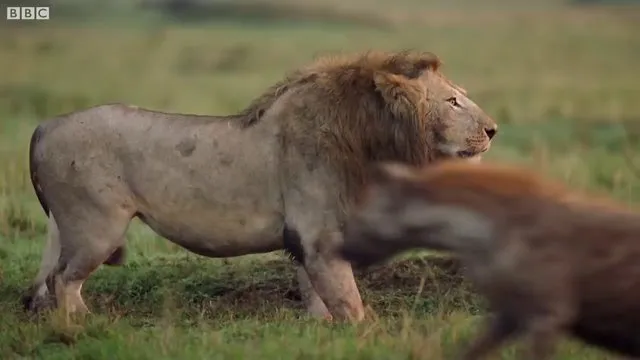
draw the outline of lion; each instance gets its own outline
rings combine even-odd
[[[451,252],[459,257],[469,279],[486,299],[494,313],[487,321],[484,330],[467,349],[462,358],[469,360],[485,358],[507,340],[526,334],[530,339],[528,359],[548,359],[554,354],[556,342],[563,333],[600,348],[628,358],[640,358],[640,268],[637,264],[640,257],[640,210],[601,196],[567,190],[562,183],[545,178],[529,169],[501,164],[468,164],[454,159],[421,168],[395,163],[382,164],[370,179],[366,196],[357,209],[353,209],[344,231],[344,242],[336,248],[337,255],[364,269],[410,249],[421,248]]]
[[[222,116],[168,113],[121,104],[105,104],[62,115],[38,124],[32,135],[29,158],[32,184],[48,219],[48,235],[40,269],[24,302],[26,309],[64,308],[67,314],[90,312],[80,295],[83,283],[101,264],[116,265],[123,262],[126,230],[132,218],[138,218],[159,235],[198,255],[217,258],[270,252],[283,249],[290,253],[298,266],[297,277],[304,304],[312,316],[358,322],[363,319],[363,304],[349,263],[336,258],[331,250],[341,238],[341,227],[362,186],[366,183],[371,162],[389,159],[418,165],[450,158],[477,159],[488,150],[497,131],[497,123],[466,95],[466,91],[443,75],[439,58],[430,52],[372,52],[324,56],[284,77],[237,114]]]

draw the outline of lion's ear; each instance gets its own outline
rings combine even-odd
[[[373,79],[375,88],[379,92],[389,109],[398,117],[405,117],[409,116],[415,112],[416,105],[420,103],[422,98],[426,97],[425,90],[418,81],[409,79],[404,76],[381,72],[376,72]]]
[[[386,62],[383,68],[390,73],[401,75],[409,79],[415,79],[421,76],[426,71],[437,71],[442,64],[441,60],[434,54],[429,52],[420,52],[416,53],[411,51],[403,51],[391,56]]]

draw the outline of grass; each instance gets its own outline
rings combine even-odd
[[[395,8],[383,1],[315,2],[327,8],[333,3],[353,11],[365,9],[392,25],[380,27],[359,23],[220,20],[189,25],[163,21],[107,23],[43,23],[15,26],[0,31],[0,267],[0,358],[5,359],[168,359],[172,358],[351,359],[451,359],[474,333],[484,310],[482,302],[458,273],[455,261],[417,254],[357,276],[360,289],[370,309],[369,321],[359,326],[328,324],[306,318],[294,281],[293,267],[281,253],[225,259],[208,259],[186,252],[136,222],[128,234],[129,257],[125,266],[100,269],[85,285],[84,295],[94,313],[81,328],[63,327],[56,318],[30,319],[19,309],[19,298],[37,270],[45,229],[45,218],[32,191],[26,167],[28,139],[35,125],[49,116],[96,104],[119,101],[162,110],[221,114],[236,111],[289,70],[323,52],[413,48],[434,51],[445,61],[445,73],[468,89],[471,97],[500,122],[501,130],[487,159],[534,164],[543,172],[566,181],[574,187],[609,193],[613,197],[628,203],[640,202],[639,159],[640,110],[637,61],[640,54],[639,8],[570,7],[555,0],[546,0],[529,10],[523,1],[486,0],[486,6],[467,9],[463,0],[450,2],[402,0]],[[606,355],[567,339],[557,357],[561,359],[602,359]],[[515,359],[515,346],[503,350],[503,359]]]

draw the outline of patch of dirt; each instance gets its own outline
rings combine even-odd
[[[383,313],[394,310],[399,311],[402,306],[413,302],[418,294],[422,278],[426,277],[420,297],[427,300],[442,302],[444,300],[456,302],[469,300],[468,286],[462,276],[460,263],[455,259],[431,257],[402,260],[366,270],[355,270],[356,280],[365,302]],[[208,293],[220,303],[233,306],[238,311],[246,313],[255,313],[269,307],[280,306],[304,310],[292,265],[286,261],[271,261],[264,265],[279,276],[267,276],[252,283],[242,284],[232,280],[223,288],[218,287],[214,293]],[[454,299],[459,295],[466,299]]]
[[[362,283],[372,291],[383,291],[388,290],[390,285],[394,288],[409,288],[413,289],[421,283],[421,277],[431,273],[431,280],[445,286],[460,286],[463,280],[461,272],[461,264],[457,259],[453,258],[431,257],[423,257],[404,260],[391,263],[365,271],[361,270],[355,270],[355,276],[360,279]]]

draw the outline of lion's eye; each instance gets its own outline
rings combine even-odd
[[[454,106],[459,106],[459,102],[458,104],[456,97],[451,97],[445,100]]]

